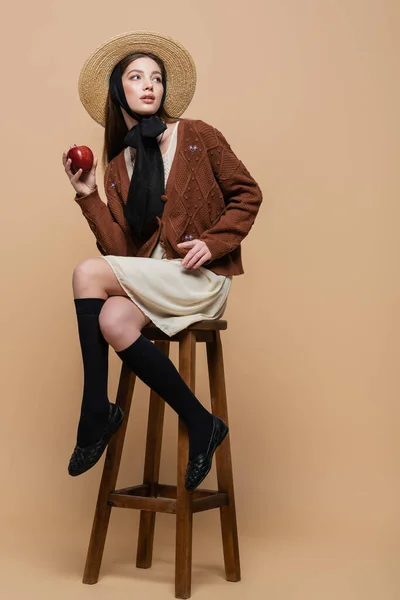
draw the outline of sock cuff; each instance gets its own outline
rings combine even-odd
[[[74,299],[75,308],[78,315],[84,314],[88,314],[99,315],[103,306],[106,301],[105,299],[97,298],[80,298],[78,299]]]
[[[124,349],[120,351],[116,351],[116,354],[124,361],[126,356],[131,357],[137,353],[142,354],[143,342],[145,345],[153,343],[141,334],[131,345]]]

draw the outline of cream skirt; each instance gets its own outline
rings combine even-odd
[[[163,248],[158,244],[155,248],[150,258],[116,256],[112,255],[102,256],[109,264],[125,292],[129,297],[157,327],[170,337],[197,321],[218,319],[222,317],[226,307],[228,293],[231,287],[232,277],[218,275],[207,269],[202,267],[193,271],[181,266],[181,259],[166,260]]]

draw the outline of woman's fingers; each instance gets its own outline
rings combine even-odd
[[[202,256],[198,262],[194,264],[191,268],[193,269],[197,269],[201,267],[207,260],[207,258],[206,256]]]
[[[72,163],[71,159],[67,159],[65,163],[65,170],[67,174],[70,179],[71,180],[74,175],[74,174],[71,169],[71,163]]]
[[[196,269],[198,268],[204,263],[208,260],[207,254],[204,252],[200,253],[197,253],[189,263],[187,266],[188,269]]]
[[[72,177],[71,180],[70,178],[71,183],[76,183],[78,182],[83,171],[81,170],[83,169],[79,169]]]
[[[201,248],[197,249],[193,249],[187,256],[185,262],[187,267],[189,267],[193,265],[200,257],[203,253]]]
[[[182,260],[182,266],[187,268],[191,268],[195,264],[196,264],[201,257],[208,252],[207,246],[198,240],[190,241],[178,244],[178,247],[190,248],[185,256]]]
[[[181,263],[183,267],[190,268],[198,268],[207,261],[211,259],[211,254],[206,244],[199,240],[194,240],[192,241],[184,242],[177,245],[180,248],[191,248],[183,259]]]
[[[195,246],[188,254],[187,254],[184,260],[183,266],[186,266],[186,268],[192,268],[202,257],[206,252],[205,248],[200,247],[197,251]]]
[[[182,266],[187,266],[187,265],[190,260],[198,250],[198,247],[194,246],[193,246],[187,253],[183,259],[182,260]]]

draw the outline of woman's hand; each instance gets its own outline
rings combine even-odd
[[[93,165],[91,170],[85,173],[81,168],[74,174],[71,169],[71,159],[67,159],[68,151],[63,153],[62,158],[65,171],[72,185],[78,196],[84,196],[88,195],[96,189],[96,169],[98,161],[96,157],[94,157]]]
[[[205,242],[195,239],[195,240],[184,242],[177,245],[180,248],[191,248],[183,259],[181,265],[189,269],[191,268],[196,269],[200,268],[205,262],[209,261],[212,257],[211,253],[207,246]]]

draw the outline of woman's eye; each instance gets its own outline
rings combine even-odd
[[[159,83],[162,83],[162,78],[158,76],[157,76],[153,78],[153,80]],[[129,78],[132,80],[140,79],[140,75],[136,74],[132,76]]]

